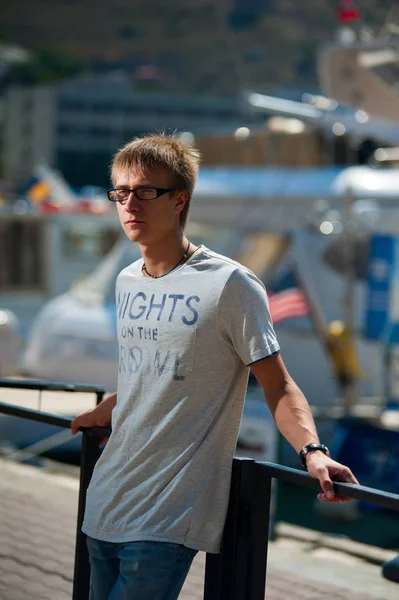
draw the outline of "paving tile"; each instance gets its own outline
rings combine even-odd
[[[50,590],[44,595],[39,599],[42,600],[71,600],[72,596],[72,588],[70,592],[66,592],[58,590],[54,591],[55,590]]]
[[[71,598],[72,596],[73,585],[72,581],[68,581],[60,579],[58,582],[53,585],[49,584],[48,589],[49,594],[52,590],[53,591],[53,595],[57,595],[54,593],[58,591],[69,594]]]
[[[25,600],[26,596],[26,594],[23,590],[19,589],[10,589],[2,590],[0,587],[0,600]]]
[[[3,588],[7,588],[12,589],[12,588],[20,585],[22,580],[21,576],[19,574],[13,573],[7,573],[0,576],[0,589]]]
[[[39,597],[46,593],[46,592],[48,588],[45,581],[41,580],[42,581],[26,581],[22,587],[26,593],[28,593],[32,595],[36,595]]]

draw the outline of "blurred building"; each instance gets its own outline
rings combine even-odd
[[[130,79],[122,73],[114,73],[104,76],[89,76],[54,85],[43,85],[32,87],[13,87],[8,90],[5,100],[3,162],[5,176],[15,180],[22,180],[30,177],[36,165],[44,162],[54,168],[59,169],[72,185],[80,186],[86,184],[107,185],[110,160],[116,149],[136,135],[162,130],[199,133],[216,129],[234,129],[244,122],[259,123],[265,119],[260,115],[254,115],[238,98],[171,95],[135,92]]]
[[[333,164],[332,155],[332,141],[324,135],[319,127],[307,126],[302,123],[303,127],[301,131],[293,132],[281,130],[274,131],[272,125],[276,118],[268,118],[267,126],[250,128],[242,127],[230,132],[216,132],[210,135],[199,135],[195,140],[195,144],[201,153],[203,166],[218,165],[256,166],[303,167],[312,167]],[[346,161],[335,161],[335,164],[350,164],[355,162],[350,156]],[[294,120],[282,119],[289,122]]]

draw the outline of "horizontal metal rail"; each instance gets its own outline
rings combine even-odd
[[[56,382],[37,380],[22,380],[16,379],[0,378],[0,387],[14,389],[28,389],[40,391],[56,391],[73,392],[98,393],[105,393],[104,387],[100,386],[62,382]]]
[[[392,493],[356,484],[333,481],[334,489],[338,495],[375,504],[385,508],[399,511],[399,495]],[[257,462],[257,468],[264,472],[268,476],[274,478],[290,483],[320,491],[320,485],[318,481],[305,472],[289,467],[267,462]]]
[[[56,415],[32,409],[22,408],[18,406],[0,402],[0,413],[8,415],[22,418],[67,429],[71,427],[72,419],[67,417],[63,417]],[[96,426],[89,428],[82,428],[82,431],[87,431],[88,434],[103,437],[109,437],[112,428],[106,427],[100,427]]]
[[[369,487],[360,485],[334,481],[334,489],[339,495],[349,497],[357,500],[366,501],[388,509],[399,510],[399,495]],[[277,479],[304,487],[320,491],[320,485],[318,481],[312,477],[306,472],[286,466],[268,462],[256,462],[255,466],[260,475],[266,475],[269,477]],[[65,428],[71,428],[72,419],[70,418],[31,409],[20,407],[12,404],[0,402],[0,413],[60,427]],[[97,426],[89,428],[81,428],[89,434],[101,437],[108,437],[111,433],[111,427],[100,427]],[[0,379],[0,388],[2,383]],[[255,461],[250,460],[251,463]]]

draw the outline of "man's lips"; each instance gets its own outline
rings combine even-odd
[[[124,224],[139,224],[143,223],[143,221],[135,220],[132,219],[125,222],[127,223]]]

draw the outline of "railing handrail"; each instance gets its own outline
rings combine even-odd
[[[333,481],[335,491],[340,495],[363,501],[369,502],[390,509],[399,510],[399,494],[397,494],[357,484]],[[320,483],[306,472],[286,466],[267,462],[256,462],[257,468],[261,468],[266,472],[268,476],[290,483],[320,491]]]
[[[36,380],[22,380],[16,379],[0,378],[0,387],[14,389],[32,389],[40,391],[61,391],[70,392],[101,393],[105,393],[105,388],[102,386],[87,384],[48,381]]]
[[[0,413],[2,413],[10,416],[14,416],[30,420],[60,427],[67,429],[71,429],[72,418],[64,417],[33,409],[23,408],[12,404],[0,402]],[[103,427],[95,426],[88,428],[81,428],[90,434],[102,437],[108,437],[111,433],[111,427]]]
[[[355,499],[377,504],[385,508],[399,510],[399,494],[397,494],[361,485],[334,481],[334,487],[336,492],[341,495]],[[320,490],[320,483],[306,472],[286,466],[268,462],[256,462],[256,469],[262,469],[270,477],[311,489]],[[52,425],[65,428],[70,428],[72,419],[32,409],[22,408],[15,405],[0,402],[0,413],[41,422]],[[111,427],[96,427],[86,429],[89,434],[108,438],[111,432]]]

